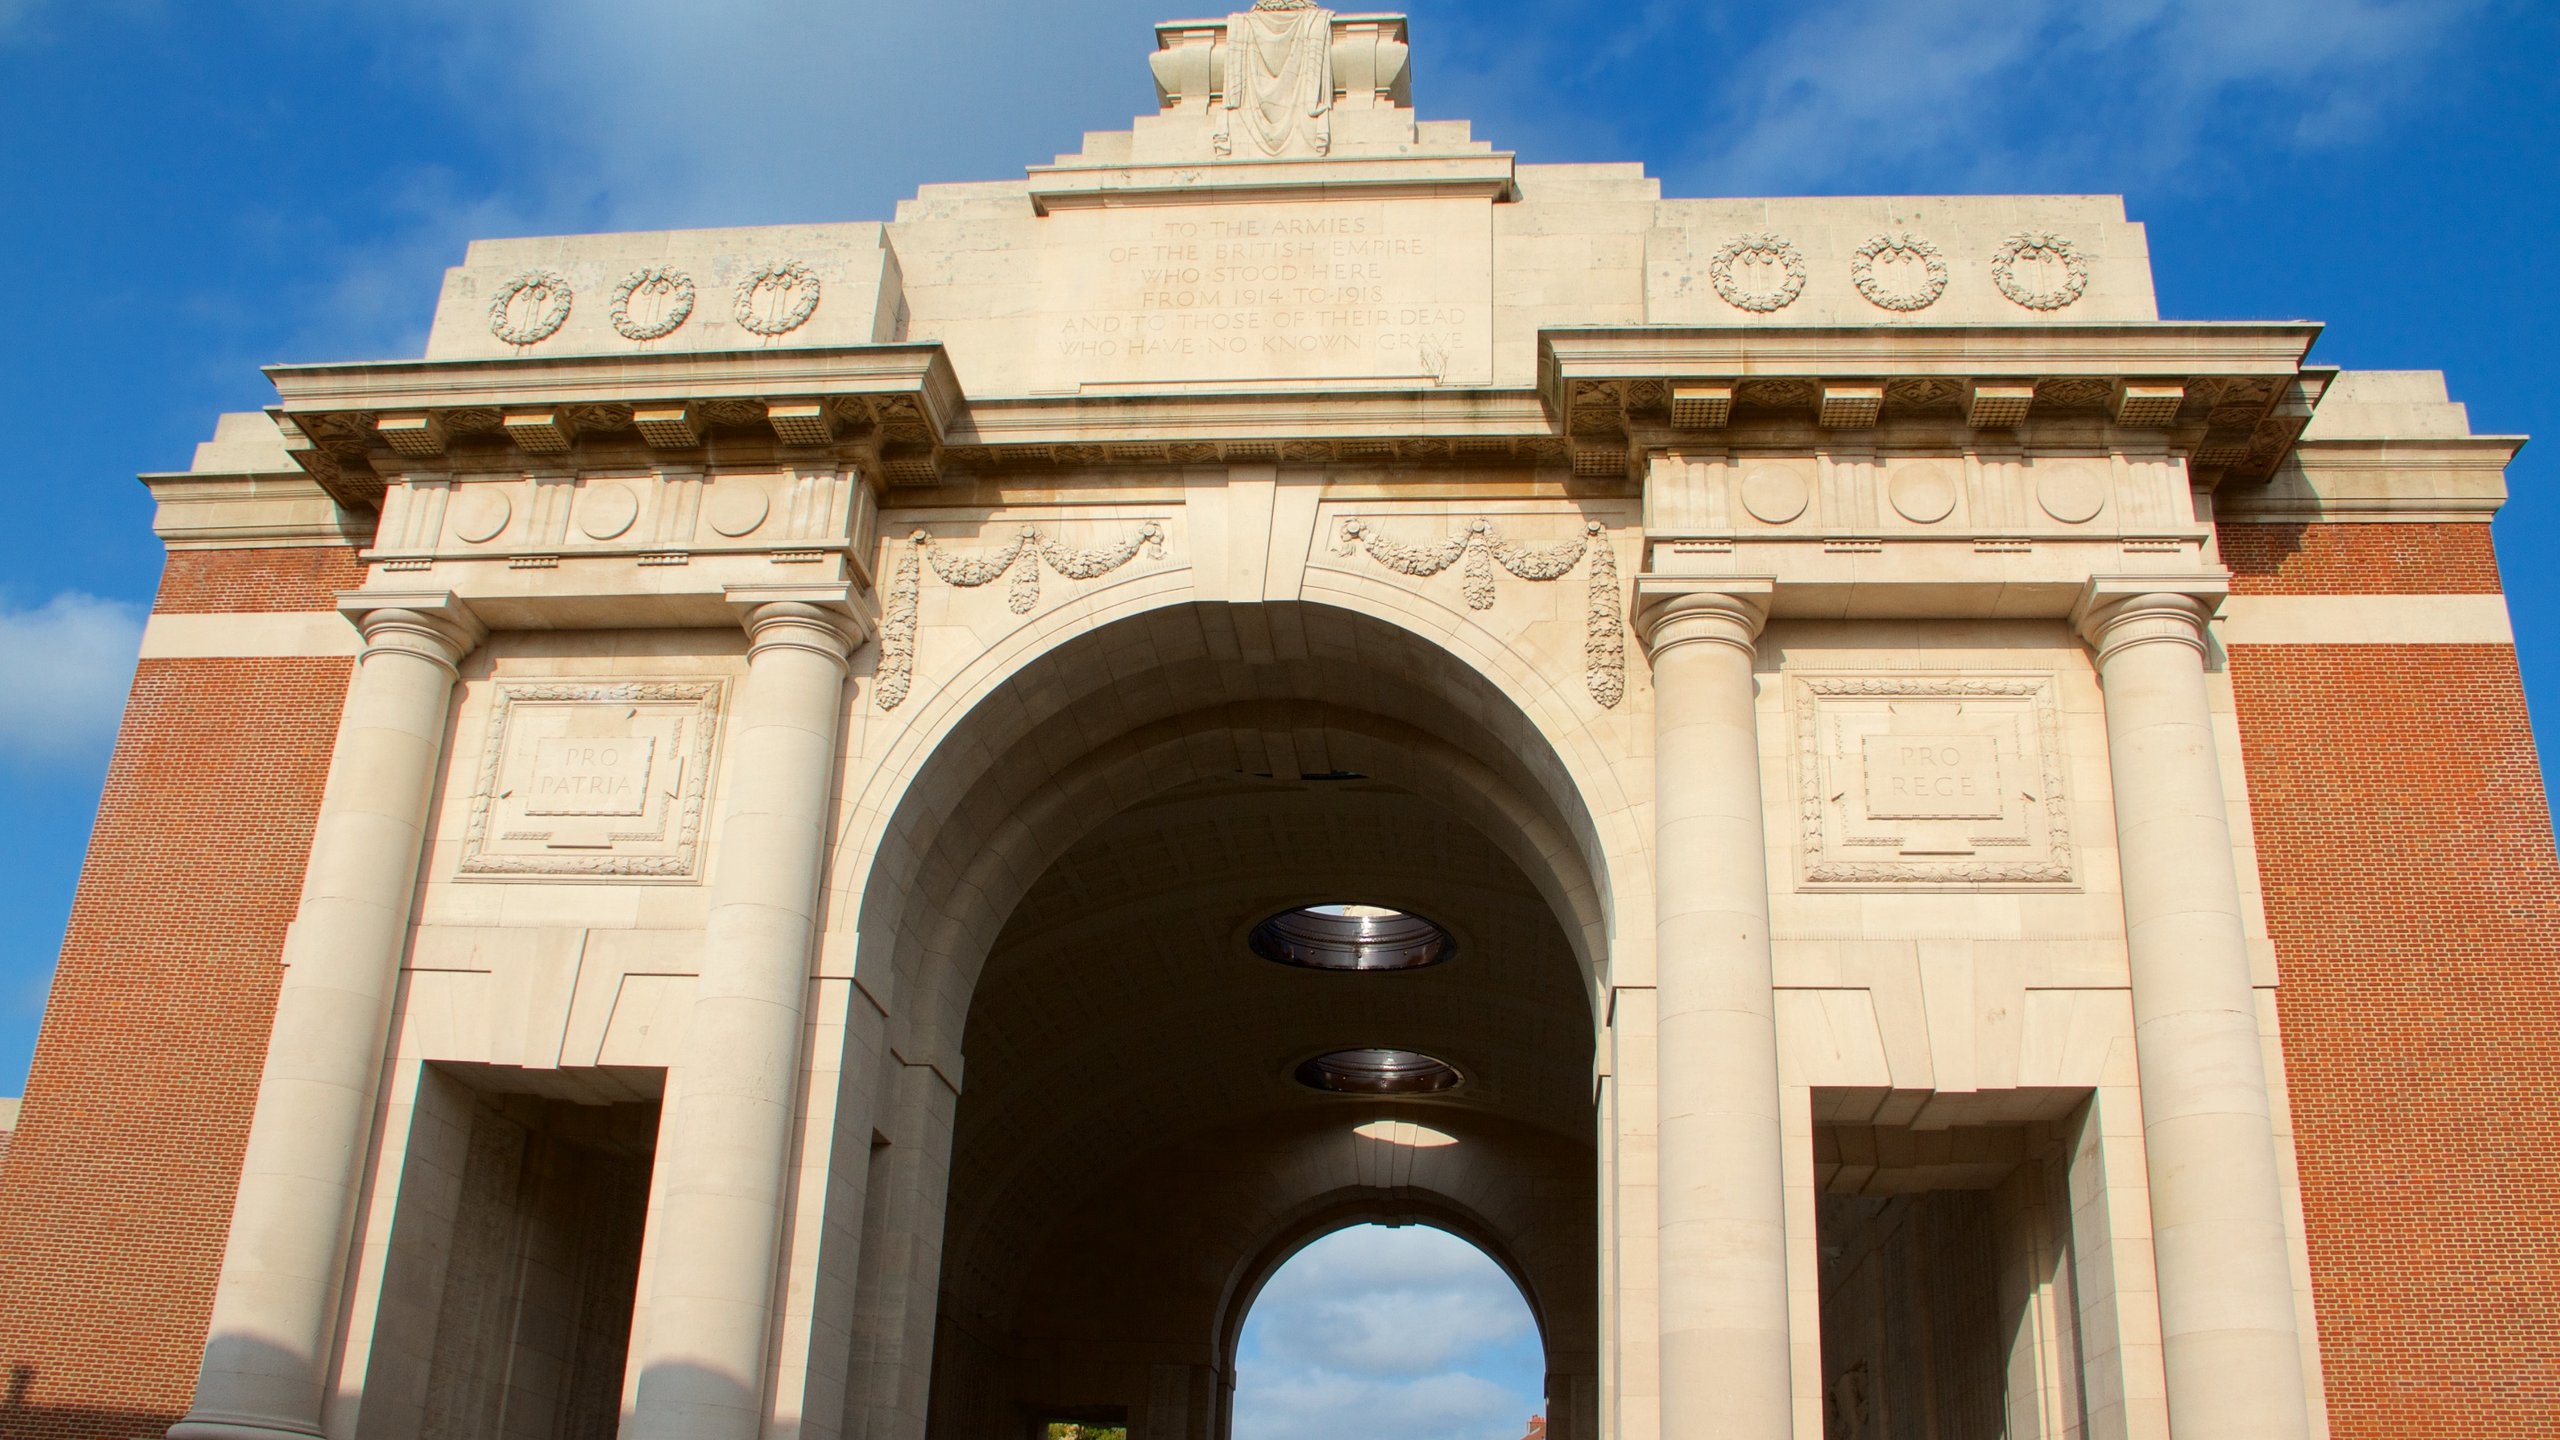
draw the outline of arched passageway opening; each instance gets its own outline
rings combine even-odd
[[[1518,1440],[1545,1411],[1545,1359],[1535,1315],[1516,1281],[1492,1256],[1455,1232],[1426,1224],[1358,1224],[1325,1234],[1289,1257],[1256,1294],[1237,1341],[1234,1440],[1301,1440],[1304,1436],[1387,1434],[1422,1440]],[[1411,1127],[1412,1143],[1427,1147],[1456,1143],[1424,1127]]]
[[[1229,607],[1176,605],[1070,639],[994,687],[939,746],[914,787],[941,797],[935,814],[916,818],[904,893],[865,896],[866,953],[896,949],[900,1056],[966,1082],[918,1086],[882,1128],[906,1165],[874,1190],[917,1200],[876,1210],[866,1232],[932,1274],[928,1436],[1014,1439],[1056,1423],[1128,1429],[1130,1440],[1224,1440],[1234,1425],[1237,1342],[1246,1306],[1279,1264],[1318,1236],[1366,1221],[1438,1224],[1500,1257],[1535,1316],[1558,1436],[1580,1438],[1596,1411],[1598,1229],[1591,1000],[1608,929],[1597,829],[1569,768],[1513,699],[1459,657],[1383,621],[1314,606],[1269,606],[1259,647],[1236,644]]]

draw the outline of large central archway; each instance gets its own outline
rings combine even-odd
[[[1134,1440],[1218,1440],[1228,1426],[1234,1326],[1271,1267],[1314,1235],[1360,1220],[1426,1220],[1468,1236],[1511,1269],[1541,1319],[1558,1436],[1587,1435],[1596,1409],[1598,1278],[1593,1004],[1610,930],[1600,835],[1580,782],[1521,706],[1453,652],[1376,619],[1312,605],[1259,607],[1253,644],[1239,644],[1231,607],[1170,605],[1087,631],[992,681],[919,766],[873,862],[860,913],[865,965],[895,954],[892,1044],[903,1072],[952,1080],[894,1089],[865,1230],[865,1310],[908,1317],[900,1379],[913,1387],[929,1349],[931,1390],[912,1399],[934,1437],[1018,1437],[1045,1419],[1129,1424]],[[1457,943],[1450,962],[1400,973],[1337,973],[1276,964],[1252,953],[1247,932],[1273,913],[1334,901],[1385,907],[1438,921]],[[1382,1095],[1311,1089],[1295,1073],[1312,1056],[1365,1047],[1400,1047],[1446,1060],[1461,1082],[1436,1094]],[[1412,1144],[1417,1125],[1446,1143]]]

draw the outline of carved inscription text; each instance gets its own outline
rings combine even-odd
[[[1040,340],[1043,364],[1089,381],[1349,374],[1463,380],[1486,370],[1489,358],[1488,254],[1480,222],[1470,226],[1435,202],[1177,207],[1058,217],[1094,232],[1074,258],[1076,284],[1063,293],[1085,297],[1084,307],[1051,312]]]
[[[1907,735],[1871,734],[1862,737],[1865,811],[1877,819],[1995,818],[2002,814],[1998,757],[1994,739],[1982,734]]]
[[[608,739],[547,737],[538,741],[527,814],[538,816],[636,816],[645,812],[656,741],[654,735]]]

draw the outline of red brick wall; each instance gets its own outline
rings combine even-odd
[[[173,551],[168,557],[154,608],[156,613],[233,613],[319,611],[332,609],[338,592],[358,587],[364,579],[357,552],[345,546],[246,550]]]
[[[2498,594],[2502,588],[2487,524],[2472,523],[2369,523],[2361,524],[2224,524],[2218,528],[2222,558],[2232,572],[2234,594]]]
[[[2230,654],[2267,911],[2281,966],[2280,1008],[2331,1419],[2336,1440],[2552,1436],[2560,1427],[2560,1061],[2560,867],[2513,647],[2489,645],[2235,645]],[[2475,593],[2496,588],[2486,525],[2225,526],[2223,548],[2243,588],[2266,593]]]
[[[344,658],[143,661],[135,678],[33,1062],[12,1154],[0,1174],[0,1434],[12,1440],[120,1440],[160,1430],[182,1413],[191,1391],[277,989],[283,931],[291,919],[352,662]],[[173,556],[162,599],[200,607],[225,594],[247,609],[323,608],[326,590],[356,582],[349,552],[253,551]]]

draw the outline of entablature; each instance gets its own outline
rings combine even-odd
[[[2281,464],[2335,372],[2303,363],[2321,327],[2307,323],[2096,324],[2096,326],[1624,327],[1546,330],[1540,340],[1540,394],[1569,439],[1575,473],[1591,477],[1641,471],[1648,452],[1719,436],[1748,437],[1808,429],[1825,437],[1869,436],[1900,423],[1995,435],[2009,441],[2060,425],[2088,438],[2165,448],[2187,460],[2199,483],[2262,482]]]
[[[374,508],[381,503],[387,476],[415,469],[464,469],[521,464],[520,455],[553,460],[598,442],[639,452],[700,452],[724,430],[750,448],[828,457],[876,471],[886,480],[934,477],[939,446],[962,402],[958,381],[940,345],[882,344],[811,349],[458,362],[403,362],[273,367],[267,372],[283,400],[277,415],[293,458],[344,506]]]
[[[583,555],[671,565],[670,556],[824,552],[846,581],[869,583],[866,515],[900,491],[1025,472],[1159,470],[1225,464],[1524,467],[1566,472],[1577,485],[1645,495],[1650,563],[1679,568],[1672,556],[1759,555],[1745,569],[1823,575],[1822,588],[1873,583],[1882,548],[1962,556],[1968,577],[2017,570],[2001,582],[2058,587],[2134,553],[2204,563],[2211,537],[2190,493],[2264,481],[2289,465],[2295,439],[2336,372],[2303,365],[2318,326],[2292,323],[2055,326],[1555,328],[1540,332],[1541,386],[1534,391],[1305,381],[971,399],[939,343],[609,357],[277,367],[278,419],[292,456],[341,507],[384,511],[374,557],[397,569],[438,561],[460,532],[410,535],[415,515],[385,503],[386,486],[402,482],[416,502],[441,485],[468,509],[511,495],[508,525],[470,541],[471,559],[531,569]],[[828,516],[676,540],[682,508],[760,490],[774,513],[821,476],[848,481]],[[639,487],[649,519],[596,535],[543,508],[577,479]],[[2464,473],[2504,463],[2494,444],[2451,440]],[[2478,507],[2495,477],[2447,500]]]

